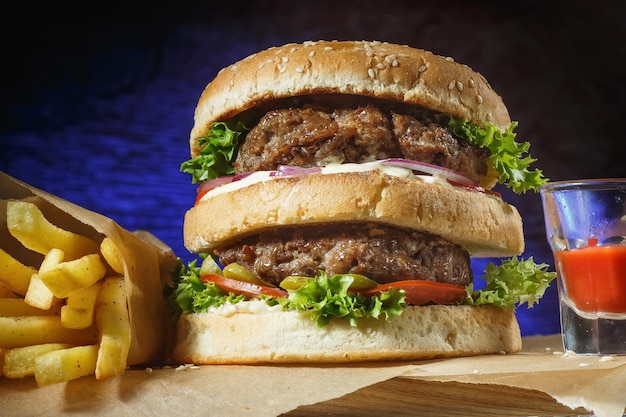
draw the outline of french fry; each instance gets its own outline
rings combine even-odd
[[[0,299],[5,298],[19,298],[16,294],[16,293],[11,290],[3,285],[4,284],[0,283]],[[3,267],[1,266],[0,266],[1,269]]]
[[[36,357],[34,374],[38,386],[44,386],[76,379],[84,376],[94,374],[98,352],[98,345],[85,345],[49,352]]]
[[[26,303],[44,310],[50,309],[51,306],[59,301],[50,290],[43,282],[40,275],[52,269],[62,262],[64,258],[64,253],[62,250],[54,248],[49,251],[44,258],[40,266],[37,274],[32,275],[29,286],[24,298]]]
[[[44,273],[40,274],[40,278],[55,296],[59,298],[64,298],[77,291],[87,287],[93,284],[105,276],[107,271],[106,267],[99,254],[93,253],[82,257],[72,261],[62,262]]]
[[[27,304],[42,310],[49,310],[53,304],[60,302],[58,300],[41,280],[39,274],[33,274],[27,291],[24,300]]]
[[[3,376],[4,358],[6,353],[9,349],[7,348],[0,348],[0,376]]]
[[[125,370],[131,338],[131,332],[126,301],[126,289],[123,277],[106,277],[104,281],[98,297],[96,308],[95,318],[100,334],[100,343],[95,371],[96,379],[101,379],[122,374]]]
[[[14,258],[4,250],[0,249],[0,284],[13,291],[21,295],[24,295],[28,289],[29,283],[32,275],[38,271],[34,268],[23,264]]]
[[[80,330],[68,329],[62,326],[60,317],[50,316],[34,316],[0,317],[0,347],[7,347],[11,348],[48,343],[69,343],[75,345],[84,345],[97,343],[98,337],[98,330],[94,327]]]
[[[32,316],[46,315],[47,316],[60,316],[60,305],[57,305],[53,308],[46,310],[39,309],[28,304],[21,298],[0,298],[0,316],[5,317]]]
[[[35,345],[25,347],[9,349],[4,358],[3,372],[6,377],[13,378],[22,378],[26,376],[34,375],[35,367],[35,358],[45,353],[70,347],[72,345],[57,343],[51,343],[47,344]]]
[[[92,325],[94,321],[94,315],[97,297],[102,285],[101,280],[90,286],[76,292],[67,297],[66,304],[61,309],[61,322],[64,327],[72,329],[81,329],[86,328]]]
[[[123,275],[124,273],[123,261],[119,249],[111,239],[106,236],[100,244],[100,250],[103,257],[110,267],[118,274]]]
[[[90,238],[65,230],[49,222],[35,204],[23,201],[7,201],[7,227],[10,233],[27,248],[44,255],[54,248],[61,249],[65,254],[67,260],[77,259],[87,254],[98,253],[99,249],[99,244]]]

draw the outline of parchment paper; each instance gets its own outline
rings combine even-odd
[[[0,379],[0,416],[90,415],[99,416],[127,415],[174,416],[332,416],[530,416],[580,415],[593,413],[600,417],[620,417],[626,405],[626,357],[609,357],[565,356],[560,351],[560,336],[525,338],[523,352],[512,355],[496,355],[407,363],[356,364],[351,366],[190,366],[128,369],[121,377],[100,381],[87,377],[61,384],[38,388],[31,377],[20,380]]]

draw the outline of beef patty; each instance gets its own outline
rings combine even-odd
[[[307,167],[326,165],[330,163],[357,163],[394,157],[405,158],[441,166],[457,171],[474,180],[487,171],[485,160],[489,155],[488,151],[469,144],[463,140],[457,140],[448,129],[436,123],[393,111],[385,111],[375,105],[363,105],[353,108],[340,108],[332,110],[315,107],[294,107],[268,111],[250,131],[240,149],[234,165],[237,173],[275,169],[279,165],[287,165]]]
[[[274,229],[249,238],[235,245],[216,252],[222,265],[236,262],[247,268],[260,278],[277,286],[288,275],[315,276],[321,269],[330,276],[341,273],[362,274],[380,283],[411,279],[441,282],[465,286],[473,280],[468,253],[458,246],[437,236],[400,228],[380,225],[355,223],[351,224],[291,227]]]

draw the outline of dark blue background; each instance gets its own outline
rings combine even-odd
[[[149,230],[173,248],[182,259],[192,259],[182,244],[182,222],[185,211],[193,203],[195,191],[188,175],[179,172],[179,164],[188,157],[188,138],[196,102],[205,85],[221,68],[260,49],[289,42],[322,39],[367,39],[402,43],[448,55],[482,73],[505,100],[513,119],[519,121],[518,139],[532,142],[531,152],[546,175],[553,180],[590,177],[626,176],[623,152],[626,105],[625,7],[619,2],[514,2],[398,1],[368,2],[319,0],[315,2],[264,0],[251,3],[231,2],[217,6],[192,1],[141,6],[89,3],[88,10],[63,10],[56,6],[2,6],[2,85],[0,115],[0,169],[28,183],[110,217],[129,230]],[[524,220],[527,246],[524,255],[553,264],[546,241],[539,195],[531,192],[518,196],[501,189],[505,199],[518,207]],[[540,305],[530,310],[522,307],[518,314],[524,335],[559,332],[556,288],[552,287]],[[477,274],[486,261],[475,261]]]

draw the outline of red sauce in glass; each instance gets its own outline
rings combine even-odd
[[[568,297],[580,311],[587,312],[626,313],[626,246],[595,246],[592,239],[589,247],[565,251],[555,252],[555,258]]]

